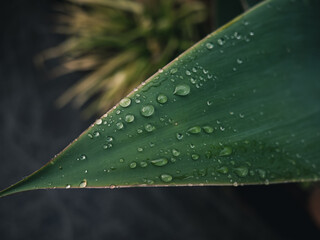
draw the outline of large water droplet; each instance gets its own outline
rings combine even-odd
[[[120,102],[120,106],[125,108],[129,106],[130,106],[131,102],[131,99],[127,97],[123,98]]]
[[[135,118],[134,116],[135,115],[129,114],[125,116],[125,120],[128,124],[129,123],[133,122]]]
[[[234,172],[240,177],[244,177],[247,176],[249,171],[247,167],[237,167],[239,168],[234,168]]]
[[[161,174],[160,178],[161,178],[162,181],[168,183],[166,182],[171,182],[173,178],[171,175],[167,174]]]
[[[227,146],[225,147],[220,151],[219,156],[228,156],[232,154],[232,148]]]
[[[157,101],[162,104],[166,103],[168,99],[166,95],[162,94],[159,94],[157,98]]]
[[[164,158],[159,158],[161,159],[151,160],[151,163],[156,166],[163,166],[167,164],[168,163],[168,159]]]
[[[85,178],[84,180],[80,182],[79,187],[81,188],[85,188],[87,185],[87,181]]]
[[[145,117],[151,117],[149,116],[153,115],[155,109],[154,108],[152,105],[147,105],[141,108],[141,114]]]
[[[182,85],[177,85],[175,88],[174,93],[175,95],[184,96],[188,95],[190,92],[190,86],[185,84],[180,84]]]
[[[190,128],[189,127],[188,132],[193,134],[197,134],[201,132],[201,127],[199,126],[195,126]]]

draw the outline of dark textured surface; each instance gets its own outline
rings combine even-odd
[[[39,191],[23,193],[0,199],[0,239],[78,239],[241,239],[318,239],[320,234],[315,228],[303,208],[305,197],[296,185],[281,186],[228,188],[218,187],[167,188],[141,189]],[[35,0],[31,1],[14,0],[1,7],[0,70],[0,163],[0,189],[6,187],[39,168],[82,132],[91,123],[81,120],[79,112],[69,107],[59,110],[54,107],[53,102],[78,76],[73,75],[53,80],[48,79],[45,70],[34,68],[33,57],[37,52],[61,42],[61,37],[52,34],[52,7],[55,2]],[[275,222],[270,221],[275,218]]]

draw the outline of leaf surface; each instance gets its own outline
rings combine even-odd
[[[158,72],[130,94],[104,116],[98,120],[76,140],[45,166],[18,183],[1,192],[0,196],[33,189],[60,188],[105,188],[140,186],[193,185],[222,185],[263,184],[302,181],[317,181],[320,177],[320,63],[320,25],[320,1],[269,0],[262,3],[235,19],[201,41]]]

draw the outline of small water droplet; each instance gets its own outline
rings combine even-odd
[[[99,137],[100,135],[100,133],[98,131],[94,131],[96,132],[93,132],[93,136],[95,137]]]
[[[133,122],[135,118],[134,116],[135,115],[129,114],[125,116],[125,120],[128,124],[129,123]]]
[[[195,126],[188,129],[189,134],[190,133],[193,134],[197,134],[201,132],[201,127],[199,126]]]
[[[174,75],[178,70],[177,68],[173,68],[170,70],[170,74]]]
[[[118,128],[119,130],[123,129],[124,126],[122,122],[120,122],[116,123],[117,130]]]
[[[151,163],[155,166],[160,166],[158,167],[164,166],[168,163],[168,159],[164,158],[159,158],[161,159],[151,160]]]
[[[225,147],[220,151],[219,156],[228,156],[232,154],[232,148],[227,146]]]
[[[227,174],[229,170],[226,166],[223,166],[219,168],[218,167],[217,172],[224,174]]]
[[[155,126],[154,126],[150,124],[146,124],[145,126],[145,130],[148,132],[151,132],[155,130]]]
[[[140,167],[142,167],[143,168],[148,166],[148,163],[144,161],[140,162]]]
[[[147,105],[141,108],[141,112],[142,116],[147,117],[149,117],[153,115],[155,110],[153,106],[151,105]]]
[[[208,100],[207,102],[206,102],[208,106],[211,106],[213,102],[213,101]]]
[[[176,137],[178,140],[182,140],[183,138],[183,134],[179,133],[178,134],[177,132]]]
[[[247,176],[249,171],[248,168],[243,166],[243,167],[234,168],[234,172],[240,177],[245,177]]]
[[[79,158],[79,160],[86,160],[87,158],[85,154],[82,154]]]
[[[143,148],[142,147],[138,147],[137,150],[139,152],[143,152]]]
[[[177,157],[178,156],[180,155],[180,152],[176,149],[172,149],[172,155]]]
[[[243,60],[239,58],[238,57],[237,62],[238,64],[242,64],[243,62]]]
[[[173,178],[171,175],[167,174],[161,174],[160,178],[161,178],[162,181],[168,183],[166,182],[171,182]]]
[[[101,125],[102,123],[102,119],[97,119],[96,122],[97,125]]]
[[[193,160],[198,160],[200,156],[197,154],[192,154],[191,156]]]
[[[205,44],[207,49],[209,49],[209,50],[213,48],[215,46],[211,43],[207,43]]]
[[[192,75],[190,74],[192,73],[188,70],[186,70],[185,74],[188,76]]]
[[[220,46],[224,45],[225,41],[223,38],[221,38],[217,40],[217,42]]]
[[[136,168],[137,164],[136,162],[131,162],[129,165],[130,168],[132,169]]]
[[[93,137],[94,136],[90,133],[88,133],[88,136],[91,140]]]
[[[201,128],[205,131],[204,132],[209,134],[213,132],[215,130],[210,126],[204,126]]]
[[[79,187],[81,188],[85,188],[87,185],[87,181],[85,178],[84,180],[80,182]]]
[[[68,183],[65,188],[68,189],[72,188],[71,187],[70,183],[69,185]]]
[[[190,86],[185,84],[180,84],[182,85],[177,85],[175,88],[174,93],[175,95],[184,96],[188,95],[190,92]]]
[[[166,103],[168,99],[166,95],[162,94],[159,94],[157,98],[157,101],[162,104]]]
[[[164,72],[162,71],[164,70],[160,68],[158,71],[160,73]]]
[[[131,99],[127,97],[123,98],[120,102],[120,106],[125,108],[130,106],[131,104]]]

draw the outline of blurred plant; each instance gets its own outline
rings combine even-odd
[[[204,24],[208,19],[208,8],[204,1],[194,0],[155,0],[151,1],[143,0],[70,0],[60,8],[61,12],[58,18],[57,32],[70,36],[63,43],[56,47],[44,51],[40,56],[44,59],[61,58],[63,63],[52,72],[57,76],[76,71],[90,71],[90,73],[69,89],[56,101],[60,107],[72,101],[77,108],[85,105],[84,114],[87,118],[97,113],[102,114],[118,101],[131,90],[179,54],[185,50],[211,30],[209,24]]]

